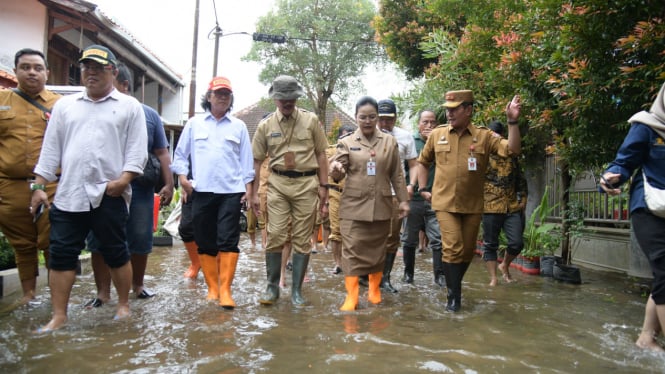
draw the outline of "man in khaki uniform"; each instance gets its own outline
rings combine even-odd
[[[483,192],[486,171],[490,155],[495,154],[506,157],[518,154],[521,150],[520,132],[517,125],[520,112],[520,98],[516,95],[506,107],[506,114],[509,126],[508,139],[493,136],[492,131],[486,128],[473,126],[471,120],[474,99],[471,90],[446,92],[444,105],[448,122],[447,126],[440,126],[433,130],[418,159],[417,173],[419,186],[427,186],[427,170],[433,161],[436,166],[434,183],[431,191],[421,188],[420,193],[423,198],[432,202],[432,208],[436,213],[440,226],[443,251],[443,264],[447,287],[447,301],[446,310],[455,312],[460,309],[462,279],[473,258],[484,205]]]
[[[42,250],[48,265],[49,232],[50,226],[48,214],[43,214],[33,222],[33,216],[29,210],[32,186],[28,183],[34,178],[33,170],[40,154],[44,135],[51,109],[60,96],[45,89],[45,85],[49,72],[46,61],[42,52],[30,49],[22,49],[15,54],[15,72],[18,82],[17,91],[9,90],[0,90],[0,147],[2,154],[0,158],[0,229],[14,249],[16,262],[23,293],[22,304],[35,298],[35,294],[39,267],[38,250]],[[49,201],[53,201],[57,183],[50,183],[45,186]],[[38,108],[19,94],[26,95],[44,108]]]
[[[268,180],[267,208],[268,212],[266,256],[266,264],[268,285],[265,293],[259,301],[263,304],[269,305],[275,302],[279,296],[279,280],[281,271],[282,251],[287,240],[289,219],[292,224],[293,274],[292,276],[292,302],[298,306],[306,303],[301,294],[301,289],[308,263],[311,249],[310,240],[316,217],[314,213],[318,197],[320,211],[324,216],[328,214],[326,203],[328,196],[327,184],[328,178],[327,160],[325,152],[328,145],[325,133],[315,114],[296,107],[296,100],[305,93],[297,80],[290,76],[277,76],[268,92],[278,108],[275,112],[260,122],[253,140],[253,150],[255,178],[261,180],[261,164],[267,155],[270,159],[270,168],[272,172]],[[260,213],[260,206],[257,189],[258,185],[254,183],[253,208],[258,217]]]
[[[343,191],[345,179],[335,180],[332,176],[329,176],[328,185],[329,190],[328,201],[330,232],[329,240],[331,245],[335,266],[333,269],[333,274],[340,274],[342,271],[341,267],[342,245],[342,240],[340,231],[339,208],[341,195]],[[339,128],[338,140],[355,131],[355,127],[348,125],[344,125]],[[326,152],[329,162],[331,162],[336,153],[337,144],[332,144]]]

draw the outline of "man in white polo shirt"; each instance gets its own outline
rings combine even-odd
[[[415,142],[411,132],[395,126],[397,118],[397,112],[395,103],[389,99],[378,101],[378,109],[379,119],[378,126],[381,130],[394,136],[398,144],[400,160],[402,167],[402,174],[405,179],[406,177],[404,166],[407,163],[410,171],[415,166],[418,155],[416,149]],[[390,276],[400,242],[400,233],[402,225],[402,219],[399,218],[399,205],[396,199],[393,199],[393,216],[391,220],[391,233],[387,242],[386,257],[381,285],[381,288],[389,292],[395,293],[398,291],[390,284]],[[413,194],[413,185],[407,185],[410,196]]]

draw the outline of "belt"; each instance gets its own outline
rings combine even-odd
[[[309,176],[313,176],[317,174],[317,170],[316,169],[307,171],[299,172],[301,171],[284,170],[286,171],[278,170],[273,168],[272,171],[273,172],[278,175],[285,176],[291,178],[305,177]]]
[[[0,179],[15,180],[19,181],[34,182],[35,178],[35,177],[22,178],[10,177],[0,177]]]
[[[344,190],[340,187],[336,185],[330,184],[327,185],[328,188],[336,191],[342,193],[343,191]]]

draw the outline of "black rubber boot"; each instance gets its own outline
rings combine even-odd
[[[271,305],[279,298],[279,283],[281,272],[281,260],[282,254],[278,252],[276,253],[266,253],[265,257],[266,259],[267,280],[268,282],[265,294],[259,299],[260,304]]]
[[[415,254],[415,248],[410,248],[404,247],[403,250],[404,272],[403,282],[407,283],[412,284],[414,280]]]
[[[461,278],[463,265],[459,263],[449,263],[443,262],[444,272],[446,280],[447,292],[447,298],[446,311],[455,312],[459,311],[461,307]]]
[[[396,257],[396,253],[387,253],[386,255],[384,267],[383,274],[381,281],[380,288],[388,292],[395,293],[399,291],[393,287],[390,282],[390,276],[394,263]]]
[[[305,304],[305,300],[302,296],[301,290],[303,281],[306,273],[310,255],[306,254],[297,253],[293,253],[292,258],[293,269],[292,280],[292,289],[291,293],[292,303],[295,305],[301,305]]]
[[[433,248],[432,253],[433,270],[434,276],[434,282],[441,287],[446,287],[446,280],[444,274],[442,259],[442,254],[441,250],[434,250]]]

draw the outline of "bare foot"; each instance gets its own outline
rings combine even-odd
[[[502,263],[498,265],[498,269],[501,271],[503,280],[507,283],[512,283],[516,281],[511,277],[508,267],[505,266],[505,263]]]
[[[129,305],[121,305],[119,304],[117,308],[115,316],[114,315],[114,320],[121,320],[126,319],[130,316],[130,312]]]
[[[51,332],[60,328],[67,322],[67,318],[66,316],[62,317],[58,317],[54,316],[49,323],[41,327],[34,331],[34,333],[39,334],[41,334]]]
[[[20,305],[24,305],[28,304],[31,301],[35,300],[36,298],[33,291],[29,293],[24,295],[18,302]]]
[[[490,282],[489,285],[489,286],[493,287],[497,286],[498,282],[498,279],[496,277],[492,277]]]
[[[635,344],[638,347],[645,350],[650,350],[656,352],[665,352],[665,349],[659,345],[652,335],[648,333],[642,333],[638,338]]]

